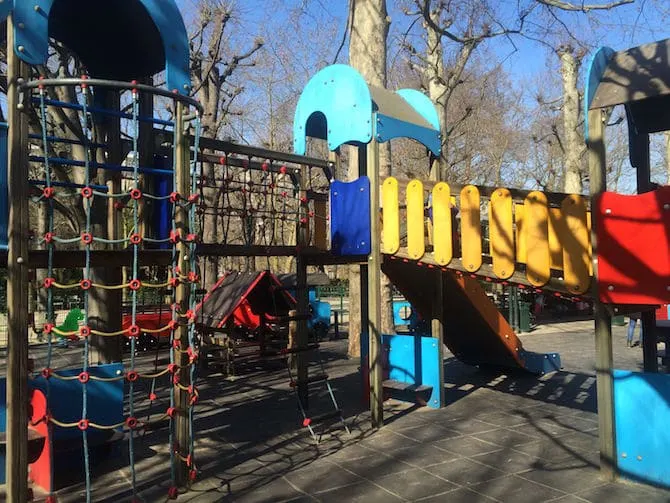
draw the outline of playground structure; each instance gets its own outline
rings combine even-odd
[[[171,468],[170,498],[197,476],[194,418],[199,337],[233,320],[247,329],[291,330],[293,340],[278,352],[291,360],[288,384],[295,390],[304,426],[314,435],[318,422],[343,418],[324,371],[309,373],[309,357],[319,346],[309,340],[310,306],[307,266],[341,263],[360,264],[363,298],[362,369],[374,426],[383,426],[383,398],[391,393],[435,407],[444,406],[443,343],[469,365],[519,368],[539,375],[560,368],[559,355],[526,352],[510,326],[484,293],[479,281],[498,281],[569,297],[592,296],[595,301],[601,451],[604,469],[668,486],[670,475],[658,446],[667,445],[668,379],[658,373],[655,338],[645,337],[645,373],[625,373],[612,369],[611,315],[642,310],[645,333],[654,333],[654,306],[669,302],[670,258],[658,242],[667,235],[668,188],[650,189],[648,134],[670,128],[664,109],[670,90],[667,61],[669,41],[617,53],[604,48],[595,55],[586,92],[591,197],[510,189],[450,185],[444,180],[379,180],[379,143],[402,137],[418,141],[436,157],[441,149],[436,110],[425,95],[410,89],[393,92],[368,85],[356,70],[340,64],[322,69],[306,86],[295,110],[295,156],[200,137],[199,104],[189,97],[188,37],[174,1],[138,0],[94,6],[82,0],[37,0],[36,6],[6,1],[0,9],[8,30],[8,288],[9,331],[6,444],[7,500],[28,500],[28,474],[55,501],[54,471],[67,442],[82,456],[86,495],[90,502],[95,447],[119,438],[127,444],[132,491],[136,495],[135,431],[168,420]],[[638,197],[605,193],[604,109],[625,103],[631,132],[631,161],[638,171]],[[432,337],[380,333],[380,271],[384,271],[429,325]],[[29,271],[45,270],[47,365],[30,372],[27,340]],[[78,55],[89,73],[81,78],[43,79],[27,66],[46,63],[49,35]],[[135,413],[137,382],[167,376],[168,407],[142,422]],[[73,331],[56,327],[52,296],[57,289],[81,291],[84,301],[82,325]],[[168,339],[169,363],[151,374],[136,369],[135,350],[142,334]],[[55,336],[76,337],[83,342],[80,368],[52,369]],[[241,256],[252,279],[236,281],[244,273],[223,275],[199,305],[198,294],[216,262]],[[361,178],[347,183],[333,179],[341,145],[357,146]],[[64,199],[77,197],[83,212],[80,232],[63,233],[57,225],[57,207]],[[169,298],[168,310],[152,315],[138,311],[138,291],[160,289]],[[295,259],[296,279],[290,288],[255,270],[275,267],[281,257]],[[309,389],[323,382],[327,385],[334,411],[317,415],[310,413]],[[44,210],[46,227],[29,250],[29,199]],[[327,161],[305,157],[307,137],[326,139],[333,156]],[[251,295],[259,281],[270,281],[272,306],[252,307]],[[80,134],[64,135],[50,122],[52,112],[70,119]],[[80,267],[83,279],[71,284],[58,281],[59,269]],[[123,338],[132,348],[128,362],[108,361]],[[83,32],[79,25],[102,16],[104,33]],[[482,235],[481,207],[489,206],[489,238]],[[152,87],[150,77],[165,69],[166,89]],[[130,313],[123,319],[121,291],[129,297]],[[460,228],[454,228],[453,206],[460,208]],[[64,182],[63,171],[82,174]],[[217,235],[204,232],[213,220]],[[174,111],[168,120],[159,116],[166,110]],[[640,237],[622,242],[619,235]]]

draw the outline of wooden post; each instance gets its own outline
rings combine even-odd
[[[179,101],[176,106],[175,129],[175,136],[176,142],[174,154],[175,156],[176,184],[175,190],[186,200],[190,195],[190,167],[189,140],[185,133],[184,118],[184,105]],[[179,455],[186,456],[189,451],[190,443],[190,436],[188,411],[190,398],[188,392],[179,386],[175,386],[175,403],[177,410],[175,429],[176,445]],[[176,354],[175,361],[180,368],[179,376],[181,385],[187,387],[190,383],[189,360],[187,355],[189,327],[185,324],[181,324],[175,332],[175,337],[179,342],[179,350]],[[185,313],[190,308],[189,303],[190,285],[186,282],[180,282],[176,292],[176,301],[181,312]],[[178,245],[178,264],[182,275],[188,275],[190,268],[189,251],[189,244],[182,240]],[[190,232],[188,217],[188,207],[178,207],[175,217],[177,230],[184,236]],[[187,482],[188,468],[185,462],[179,461],[177,466],[176,485],[183,485]]]
[[[296,296],[298,316],[297,325],[297,338],[296,345],[303,348],[309,344],[309,338],[307,320],[302,317],[309,312],[309,292],[307,286],[307,261],[302,251],[309,242],[309,227],[302,221],[308,221],[308,206],[302,203],[307,194],[307,178],[309,174],[305,167],[298,173],[300,188],[299,195],[301,203],[300,208],[297,235],[297,244],[298,252],[296,256]],[[309,409],[309,392],[307,383],[309,356],[308,352],[301,352],[296,354],[296,359],[298,387],[298,396],[305,410]]]
[[[371,418],[373,427],[378,428],[383,427],[383,359],[381,325],[381,248],[380,244],[381,234],[379,213],[380,205],[379,150],[378,141],[372,140],[367,147],[367,175],[370,181],[371,251],[368,260],[368,317],[369,356],[370,382],[370,400]]]
[[[596,228],[599,223],[595,211],[592,217],[592,240],[593,274],[592,291],[595,307],[596,372],[597,382],[597,402],[599,426],[599,433],[601,472],[607,479],[614,479],[616,475],[616,445],[614,416],[613,363],[611,316],[605,307],[598,299],[597,285],[598,269]],[[603,112],[599,110],[589,110],[588,153],[591,197],[593,201],[606,191],[606,154],[604,138]]]
[[[438,394],[439,404],[433,404],[443,408],[445,402],[444,373],[443,343],[445,327],[444,323],[445,319],[444,306],[445,299],[444,296],[445,282],[444,273],[437,267],[435,291],[435,297],[433,300],[433,306],[431,324],[431,335],[436,341],[438,352],[438,367],[440,388]],[[442,174],[439,168],[439,158],[433,160],[434,166],[431,170],[432,178],[437,182],[442,181]],[[457,229],[452,229],[452,233],[457,232]],[[416,335],[414,337],[421,337]]]
[[[28,201],[27,150],[28,127],[26,117],[20,109],[19,82],[29,76],[28,66],[21,61],[14,51],[14,28],[13,17],[10,13],[7,23],[7,31],[8,133],[8,187],[9,209],[8,235],[7,296],[8,318],[7,378],[6,470],[7,501],[20,503],[28,501],[28,456],[27,452],[28,400],[28,264]]]

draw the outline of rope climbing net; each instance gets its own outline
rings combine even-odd
[[[91,445],[103,432],[122,432],[127,442],[129,467],[133,498],[137,498],[137,438],[149,426],[168,420],[171,475],[170,498],[178,496],[177,484],[185,471],[191,481],[197,474],[194,458],[194,407],[199,397],[196,385],[197,346],[195,332],[196,292],[200,281],[196,263],[196,235],[198,191],[194,174],[200,171],[197,154],[200,140],[200,117],[198,104],[188,98],[146,85],[82,78],[78,79],[38,80],[23,84],[22,92],[28,95],[36,125],[30,132],[30,179],[39,232],[35,232],[35,244],[47,252],[47,269],[39,287],[46,301],[43,331],[48,345],[45,363],[33,378],[43,383],[47,402],[46,415],[33,421],[47,424],[50,459],[54,460],[54,440],[66,432],[81,431],[86,501],[92,501]],[[142,146],[154,147],[140,136],[143,124],[149,124],[151,135],[156,124],[172,134],[169,168],[161,169],[140,164],[148,157]],[[137,341],[145,335],[169,338],[169,362],[149,373],[138,368]],[[57,326],[54,296],[59,291],[76,291],[83,299],[82,321],[78,327]],[[131,356],[114,374],[104,373],[93,357],[94,348],[106,345],[105,340],[126,340]],[[138,300],[143,289],[157,290],[169,297],[169,307],[157,326],[144,323]],[[158,403],[156,381],[169,378],[167,407],[141,420],[137,404],[143,381],[150,382],[149,406]],[[124,274],[107,274],[92,260],[98,250],[110,250],[130,256]],[[77,340],[82,347],[80,368],[56,368],[59,340]],[[168,236],[158,235],[143,216],[146,205],[161,202],[168,213],[170,226]],[[80,280],[77,274],[66,274],[54,266],[56,254],[73,249],[83,250],[84,261]],[[143,249],[161,248],[171,255],[170,265],[153,278],[141,262]],[[93,397],[103,387],[116,389],[123,398],[121,417],[93,408],[101,405]],[[141,99],[153,100],[157,96],[171,104],[172,120],[155,119],[141,114]],[[125,317],[118,308],[119,318],[101,321],[94,305],[103,299],[115,298],[119,305],[125,296],[129,307]],[[71,403],[81,403],[81,408],[59,417],[55,401],[68,398],[55,395],[58,389],[81,395]],[[156,194],[147,189],[146,176],[160,176],[171,179],[172,191]],[[49,501],[55,501],[52,461],[50,468]],[[118,421],[104,422],[107,417],[116,417]],[[58,388],[58,383],[71,383],[65,388]],[[64,224],[66,212],[71,224]],[[193,141],[186,133],[193,130]]]

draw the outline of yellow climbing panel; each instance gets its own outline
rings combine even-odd
[[[560,208],[549,208],[548,232],[548,236],[550,255],[550,268],[556,270],[561,270],[563,266],[563,249],[559,236],[562,235],[559,229],[562,225],[564,225],[562,213]]]
[[[526,241],[526,252],[527,278],[532,285],[540,287],[546,284],[550,278],[550,256],[548,232],[549,209],[546,195],[541,192],[533,191],[524,200],[524,230]]]
[[[559,228],[559,239],[562,245],[564,280],[566,286],[571,293],[580,294],[587,292],[590,284],[590,276],[591,260],[588,216],[584,199],[578,195],[571,195],[562,200],[561,211],[564,225]]]
[[[415,260],[421,259],[425,253],[425,237],[424,214],[424,191],[422,182],[418,180],[413,180],[407,185],[406,194],[407,216],[407,244],[409,257]]]
[[[452,260],[453,254],[451,203],[451,197],[450,188],[447,183],[441,182],[434,186],[432,193],[433,231],[433,236],[434,256],[438,265],[445,266]]]
[[[519,263],[526,263],[526,242],[523,224],[524,208],[524,204],[515,204],[514,207],[515,229],[516,245],[516,261]]]
[[[490,253],[492,257],[492,263],[494,274],[501,279],[507,279],[512,276],[515,266],[514,232],[513,225],[513,202],[511,194],[509,190],[500,188],[494,191],[490,198],[489,213],[489,233]]]
[[[383,218],[382,235],[382,253],[389,254],[396,254],[400,247],[400,227],[398,182],[395,178],[391,177],[385,179],[382,185],[382,214]]]
[[[481,227],[480,212],[480,193],[478,187],[471,185],[466,185],[461,191],[461,216],[462,262],[465,269],[471,272],[475,272],[481,267],[482,259]]]

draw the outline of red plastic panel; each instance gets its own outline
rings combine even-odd
[[[598,260],[598,294],[602,302],[614,304],[661,304],[670,302],[670,252],[669,247],[670,225],[670,186],[663,186],[652,192],[639,195],[624,195],[613,193],[604,193],[599,199],[596,205],[597,218]]]

